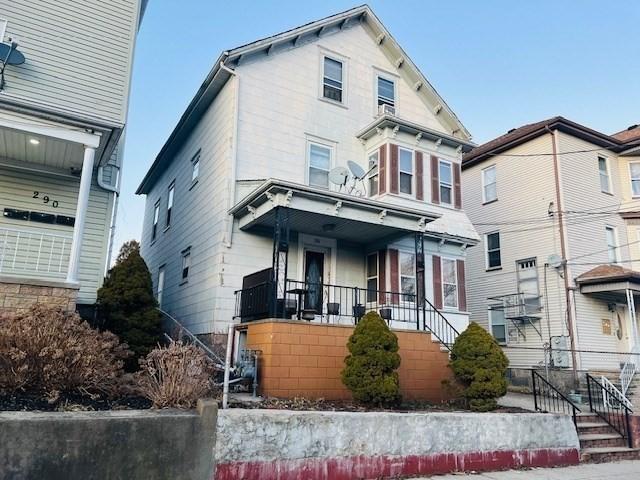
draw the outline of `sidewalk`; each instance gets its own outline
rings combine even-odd
[[[425,477],[415,480],[424,480],[428,478],[432,480],[460,480],[464,479],[473,480],[608,480],[612,479],[621,480],[636,480],[640,478],[640,460],[634,460],[611,463],[593,464],[585,464],[571,467],[522,470],[513,470],[501,472],[493,472],[478,474],[454,474],[441,476]]]

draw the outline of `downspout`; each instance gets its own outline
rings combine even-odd
[[[234,86],[234,123],[231,144],[231,169],[229,181],[229,193],[227,197],[227,213],[235,203],[236,190],[237,162],[237,147],[239,116],[239,99],[240,77],[236,71],[227,67],[222,60],[220,63],[220,69],[224,70],[235,77]],[[226,213],[224,244],[227,248],[231,248],[232,244],[233,226],[233,214]]]
[[[562,200],[560,180],[560,170],[557,151],[557,136],[556,131],[552,131],[547,125],[546,129],[552,138],[552,149],[554,173],[555,190],[558,214],[558,222],[560,238],[561,254],[563,261],[562,265],[567,319],[570,341],[570,345],[572,358],[572,367],[574,379],[574,384],[577,384],[577,358],[575,344],[575,322],[574,311],[572,307],[571,290],[569,279],[570,271],[567,264],[567,248],[565,238],[565,231],[564,216]]]
[[[109,231],[109,237],[107,257],[106,259],[105,274],[109,269],[111,262],[115,237],[117,214],[119,202],[121,183],[121,170],[119,166],[111,165],[116,171],[117,178],[115,186],[104,182],[104,166],[99,166],[97,174],[97,180],[98,186],[104,190],[114,193],[113,208]]]

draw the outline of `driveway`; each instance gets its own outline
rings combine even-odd
[[[422,480],[428,478],[432,480],[459,480],[463,479],[474,480],[612,480],[636,480],[640,478],[640,460],[595,464],[585,464],[571,467],[522,470],[515,470],[477,474],[457,474],[428,477],[423,477]]]

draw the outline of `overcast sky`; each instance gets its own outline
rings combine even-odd
[[[472,134],[476,143],[482,143],[515,127],[560,114],[604,133],[613,133],[640,121],[640,1],[565,0],[516,2],[512,1],[454,1],[386,0],[370,2],[370,6]],[[274,1],[150,0],[137,42],[127,130],[122,192],[114,252],[128,239],[140,237],[143,219],[144,197],[134,196],[134,191],[220,52],[359,5],[348,1]]]

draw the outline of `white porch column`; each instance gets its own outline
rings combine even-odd
[[[79,191],[77,200],[77,204],[71,249],[67,274],[67,282],[78,282],[78,275],[82,244],[90,191],[95,157],[95,148],[85,146]]]

